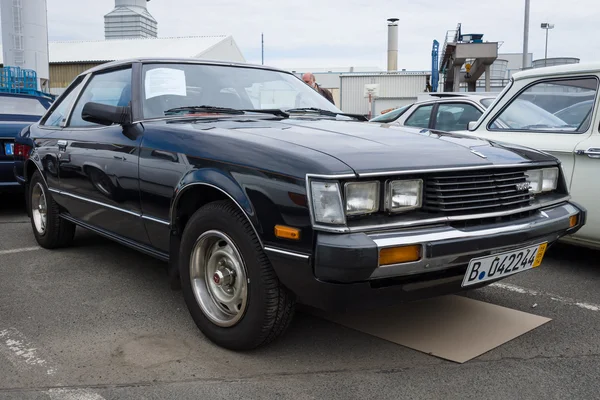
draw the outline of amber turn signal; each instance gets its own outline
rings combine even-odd
[[[385,248],[381,249],[379,255],[379,265],[389,265],[417,261],[421,259],[421,245],[413,245],[409,246],[395,247]]]
[[[570,228],[571,228],[575,227],[578,223],[578,214],[576,215],[571,216],[569,220],[570,224]]]
[[[294,240],[299,240],[300,238],[300,230],[296,228],[288,227],[289,226],[276,225],[275,228],[275,236],[279,238],[289,239]]]

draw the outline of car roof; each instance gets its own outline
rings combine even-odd
[[[534,68],[517,72],[512,75],[515,81],[518,80],[534,77],[545,77],[560,74],[569,74],[592,73],[596,73],[600,72],[600,62],[587,62],[585,63],[569,64],[537,68]]]
[[[252,68],[270,70],[278,72],[291,73],[287,71],[272,67],[262,65],[247,63],[211,60],[196,58],[167,58],[145,57],[141,57],[139,58],[135,58],[119,60],[105,63],[91,68],[82,72],[80,75],[85,75],[92,73],[119,67],[136,63],[175,63],[200,64],[222,66],[232,66]]]
[[[461,94],[458,93],[447,96],[432,96],[432,98],[425,99],[418,101],[412,104],[419,105],[429,103],[444,102],[448,101],[463,100],[472,100],[476,102],[484,99],[491,98],[495,98],[495,94],[473,94],[469,93]]]

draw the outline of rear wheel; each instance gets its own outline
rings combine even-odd
[[[59,215],[59,207],[52,198],[44,181],[37,170],[33,175],[29,184],[28,203],[34,236],[39,245],[45,248],[51,249],[68,245],[74,238],[76,227],[73,223],[62,219]]]
[[[294,308],[293,296],[279,281],[260,245],[257,237],[246,217],[235,205],[228,201],[218,201],[202,207],[191,217],[183,233],[180,256],[180,274],[185,301],[197,326],[210,340],[223,347],[235,350],[247,350],[269,343],[283,333],[292,319]]]

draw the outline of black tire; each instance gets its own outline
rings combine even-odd
[[[222,347],[233,350],[250,350],[269,343],[284,333],[292,320],[295,308],[295,300],[293,294],[280,283],[250,223],[236,205],[229,201],[218,201],[207,204],[195,212],[187,224],[183,233],[180,251],[179,269],[184,297],[189,311],[197,326],[208,339]],[[193,249],[199,236],[210,230],[218,230],[227,235],[234,243],[245,264],[248,279],[246,308],[240,320],[232,326],[228,327],[219,326],[211,321],[203,311],[194,294],[190,272],[190,263]]]
[[[75,235],[76,225],[59,217],[59,207],[52,197],[39,171],[35,171],[28,185],[28,190],[27,194],[28,198],[28,212],[30,216],[33,232],[37,242],[42,248],[51,249],[68,246],[72,241]],[[46,200],[46,227],[43,233],[38,232],[32,214],[31,207],[33,203],[32,197],[36,187],[41,188]]]

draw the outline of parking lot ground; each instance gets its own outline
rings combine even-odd
[[[168,288],[165,264],[79,228],[73,247],[49,252],[37,246],[21,200],[0,198],[0,399],[79,399],[83,400],[124,399],[363,399],[367,398],[388,399],[583,399],[598,398],[598,379],[600,370],[600,253],[564,245],[551,248],[541,268],[512,276],[499,284],[465,294],[472,298],[552,318],[551,322],[464,364],[455,364],[345,328],[299,311],[287,334],[272,345],[251,352],[237,353],[219,348],[204,338],[189,316],[181,294]]]

